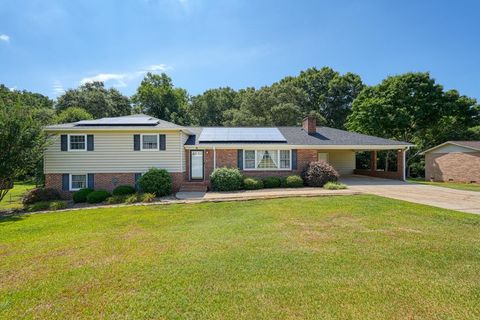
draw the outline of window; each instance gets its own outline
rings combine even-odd
[[[277,169],[284,170],[291,170],[291,150],[244,150],[244,170],[273,170]]]
[[[87,186],[87,175],[85,174],[72,174],[70,177],[70,190],[73,191],[74,191],[88,187]]]
[[[82,151],[86,150],[86,135],[69,135],[69,150],[73,150]]]
[[[142,150],[158,150],[158,145],[159,147],[158,140],[158,135],[142,135],[142,140],[141,147],[142,145]]]

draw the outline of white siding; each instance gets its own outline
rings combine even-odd
[[[447,145],[440,147],[429,152],[434,153],[443,153],[462,152],[469,153],[478,152],[472,149],[456,145],[452,144],[447,144]]]
[[[340,175],[344,175],[353,174],[353,170],[354,170],[356,165],[355,160],[355,151],[324,151],[329,153],[329,162],[337,171]]]
[[[182,162],[183,142],[181,138],[181,132],[155,132],[151,134],[166,134],[166,150],[158,151],[133,151],[133,136],[136,132],[127,133],[121,132],[95,132],[90,134],[94,134],[94,151],[61,151],[60,140],[60,134],[53,136],[45,152],[44,169],[45,173],[65,173],[78,172],[101,173],[134,172],[144,172],[153,167],[163,168],[171,172],[183,172],[185,166]]]
[[[189,137],[188,135],[182,132],[181,135],[181,140],[182,152],[181,157],[182,167],[182,171],[185,172],[186,168],[186,159],[185,152],[183,146],[184,146],[186,142]]]

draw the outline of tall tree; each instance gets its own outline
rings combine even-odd
[[[163,120],[175,122],[179,124],[187,124],[190,120],[190,114],[188,108],[188,95],[185,89],[178,88],[174,88],[171,78],[164,73],[160,74],[147,73],[137,90],[136,94],[132,98],[136,108],[140,111]]]
[[[57,111],[60,112],[72,107],[79,107],[84,109],[95,118],[110,117],[129,115],[131,112],[130,98],[123,96],[116,88],[105,89],[103,82],[91,82],[80,86],[79,88],[66,90],[66,92],[57,99],[56,106]]]
[[[89,120],[93,119],[93,116],[84,109],[82,108],[74,107],[70,107],[60,112],[55,118],[54,122],[57,123],[68,123],[77,122],[83,120]]]
[[[233,109],[237,109],[236,101],[237,92],[231,88],[227,87],[224,88],[210,89],[199,95],[192,97],[191,102],[191,107],[192,119],[195,125],[206,126],[222,126],[224,121],[223,114],[226,110]]]

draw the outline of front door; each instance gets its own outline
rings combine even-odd
[[[204,151],[202,150],[191,150],[190,155],[190,178],[193,180],[203,180],[204,178]]]

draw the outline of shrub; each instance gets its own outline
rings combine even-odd
[[[51,201],[50,204],[49,209],[52,210],[58,210],[65,209],[67,206],[65,201]]]
[[[336,190],[343,189],[347,189],[347,185],[343,184],[344,183],[332,182],[328,182],[322,187],[329,190]]]
[[[138,194],[133,194],[128,196],[127,196],[125,200],[126,205],[127,204],[131,204],[136,203],[140,201]]]
[[[129,195],[135,193],[135,188],[131,186],[127,185],[122,185],[117,187],[113,190],[112,194],[115,196]]]
[[[313,187],[320,187],[324,186],[328,182],[333,182],[338,181],[339,175],[335,169],[329,164],[323,161],[317,161],[313,162],[310,162],[306,169],[304,170],[302,175],[306,185]]]
[[[263,184],[265,188],[278,188],[281,186],[282,180],[281,178],[277,177],[267,177],[263,179]]]
[[[122,195],[114,195],[112,196],[107,198],[106,200],[107,204],[117,204],[124,203],[127,197],[128,196]]]
[[[87,202],[90,203],[99,203],[104,201],[109,197],[112,195],[107,191],[105,190],[97,190],[88,194],[87,198]]]
[[[304,185],[303,180],[300,176],[296,175],[290,175],[292,176],[287,176],[284,181],[284,186],[288,188],[296,188],[303,187]]]
[[[264,187],[263,181],[258,179],[252,178],[245,178],[243,182],[244,188],[247,190],[253,190],[260,189]]]
[[[229,191],[238,190],[242,188],[243,182],[243,177],[240,171],[236,168],[231,168],[224,167],[220,168],[216,168],[210,176],[210,180],[212,185],[213,190],[220,191]]]
[[[26,210],[30,212],[38,211],[51,210],[56,210],[65,209],[67,206],[65,202],[66,201],[60,201],[56,200],[58,201],[43,201],[37,202],[26,207]]]
[[[76,203],[83,203],[87,201],[87,196],[95,190],[88,188],[83,188],[85,189],[80,189],[80,190],[73,193],[73,201]]]
[[[138,183],[142,191],[149,193],[153,193],[157,196],[163,196],[171,194],[172,190],[172,178],[168,172],[164,169],[151,168],[143,175],[139,179]]]
[[[144,194],[140,194],[140,201],[143,202],[153,202],[155,198],[155,194],[151,193],[142,193]]]
[[[49,188],[37,188],[32,190],[31,190],[24,196],[23,200],[23,204],[27,205],[42,201],[46,201],[57,200],[61,198],[59,193],[55,189]]]

